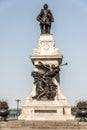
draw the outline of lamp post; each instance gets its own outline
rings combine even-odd
[[[20,99],[16,99],[17,107],[17,117],[19,114],[19,104],[21,100]]]

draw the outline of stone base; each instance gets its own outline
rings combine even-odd
[[[71,114],[71,107],[67,105],[68,106],[62,106],[60,102],[56,101],[36,101],[30,100],[32,101],[28,101],[28,105],[27,103],[23,106],[22,107],[22,113],[19,117],[18,119],[21,120],[52,120],[50,121],[55,120],[73,120],[74,118]]]
[[[56,100],[50,101],[51,100],[47,101],[49,100],[45,101],[33,100],[32,98],[35,94],[35,87],[34,85],[33,90],[31,94],[29,94],[31,95],[27,97],[26,102],[22,107],[22,112],[20,116],[17,118],[20,120],[33,120],[31,121],[38,120],[43,120],[41,121],[47,120],[45,121],[49,120],[47,121],[59,120],[63,121],[70,120],[74,120],[74,116],[71,115],[71,108],[68,103],[67,100],[67,98],[61,93],[59,85],[57,83],[57,87],[58,91],[56,96],[55,99]]]
[[[18,119],[21,120],[47,120],[45,121],[49,120],[53,121],[54,120],[73,120],[74,118],[71,114],[71,108],[68,104],[67,102],[67,98],[61,93],[59,83],[55,77],[52,77],[52,81],[57,87],[55,99],[53,101],[49,101],[46,99],[47,101],[42,101],[42,98],[40,101],[32,99],[32,97],[36,95],[36,85],[34,84],[33,90],[30,96],[28,97],[24,106],[22,106],[22,112]],[[43,74],[45,73],[44,70],[38,68],[37,66],[41,64],[38,63],[41,62],[45,65],[49,65],[49,66],[53,65],[58,66],[62,63],[63,56],[62,56],[57,48],[55,48],[55,42],[52,35],[41,35],[39,40],[39,44],[38,48],[34,50],[34,54],[35,55],[31,56],[32,63],[34,64],[34,71],[35,71],[39,72]]]
[[[6,122],[0,122],[0,130],[87,130],[87,122],[83,123],[85,122],[70,121],[10,121]]]

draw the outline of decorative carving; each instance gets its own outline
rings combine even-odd
[[[53,63],[51,66],[47,65],[45,65],[41,62],[39,62],[39,65],[35,65],[36,68],[40,70],[38,72],[36,71],[32,71],[32,74],[31,74],[34,78],[34,83],[36,86],[36,95],[33,97],[31,98],[39,100],[45,99],[50,100],[54,100],[54,99],[56,95],[57,85],[53,82],[53,78],[54,78],[58,81],[57,82],[61,81],[59,79],[59,73],[60,69],[59,66],[55,66]]]

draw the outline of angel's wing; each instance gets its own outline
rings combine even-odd
[[[39,60],[39,65],[35,65],[36,68],[41,69],[46,72],[46,71],[50,70],[50,66],[49,65],[45,65],[41,62]]]

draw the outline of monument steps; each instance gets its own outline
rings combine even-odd
[[[87,122],[82,122],[72,121],[66,120],[68,121],[17,121],[19,120],[15,121],[1,122],[0,123],[0,130],[80,130],[78,129],[83,130],[87,130]]]

